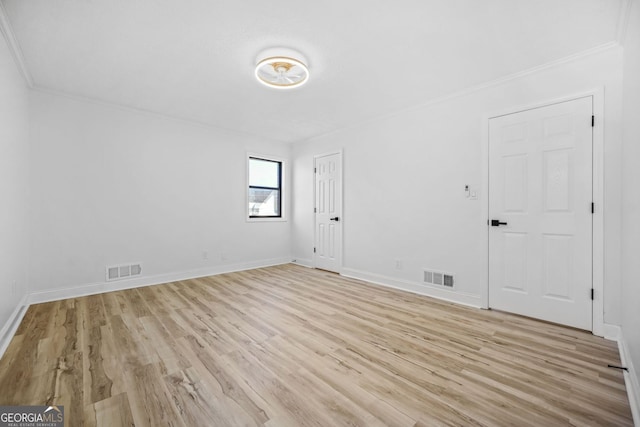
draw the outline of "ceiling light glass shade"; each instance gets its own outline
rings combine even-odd
[[[280,89],[287,89],[301,86],[306,83],[309,77],[309,71],[303,59],[297,59],[291,55],[268,56],[258,60],[255,71],[255,75],[258,81],[267,86]]]

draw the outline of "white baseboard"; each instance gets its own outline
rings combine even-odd
[[[633,361],[625,340],[623,330],[618,327],[619,332],[618,337],[618,344],[620,353],[621,363],[622,367],[627,367],[628,371],[624,372],[624,375],[627,393],[634,422],[634,425],[640,427],[640,382],[638,377],[638,373],[633,365]]]
[[[605,323],[603,326],[603,338],[612,341],[620,342],[621,338],[621,330],[620,326],[616,325],[608,324]]]
[[[28,308],[28,295],[25,294],[12,313],[0,331],[0,358],[3,356],[22,320]]]
[[[357,279],[388,287],[406,291],[447,301],[476,308],[481,308],[482,302],[480,296],[446,289],[442,289],[420,283],[407,281],[367,272],[345,268],[341,273],[343,276]]]
[[[314,268],[313,261],[314,260],[298,258],[294,258],[293,260],[292,258],[292,263],[298,265],[303,266],[309,268]]]
[[[291,257],[278,258],[204,268],[195,270],[149,276],[143,276],[132,279],[113,282],[103,282],[74,287],[34,292],[24,296],[0,331],[0,359],[8,347],[28,308],[32,304],[48,302],[64,299],[73,298],[121,290],[154,285],[171,282],[253,269],[290,263]]]
[[[208,267],[194,270],[150,276],[143,276],[132,279],[110,282],[101,282],[74,287],[34,292],[29,295],[28,300],[29,304],[48,302],[64,299],[73,298],[109,292],[129,289],[203,277],[277,265],[290,263],[291,257],[278,258],[233,264]]]
[[[103,282],[74,287],[34,292],[24,296],[0,331],[0,359],[8,347],[28,308],[32,304],[48,302],[64,299],[80,297],[114,291],[123,290],[171,282],[253,269],[290,263],[291,257],[284,257],[257,261],[211,267],[188,271],[150,276],[143,276],[132,279],[113,282]]]

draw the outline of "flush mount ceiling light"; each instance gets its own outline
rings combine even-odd
[[[306,65],[307,61],[301,54],[290,49],[281,48],[267,49],[258,56],[255,71],[255,75],[258,81],[267,86],[279,89],[288,89],[301,86],[306,83],[309,77],[309,71]]]

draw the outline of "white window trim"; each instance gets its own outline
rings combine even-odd
[[[288,191],[287,172],[287,160],[276,156],[250,152],[248,152],[246,156],[246,169],[245,192],[244,206],[246,222],[287,222],[287,204],[288,200],[287,195]],[[250,158],[257,158],[281,163],[281,181],[280,185],[281,189],[280,193],[281,201],[281,217],[275,218],[262,218],[250,217],[248,204],[249,196],[249,170]]]

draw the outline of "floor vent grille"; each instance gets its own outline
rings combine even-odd
[[[455,277],[453,274],[447,273],[441,271],[429,270],[424,270],[424,274],[423,281],[428,284],[447,287],[454,288]]]
[[[142,269],[140,262],[135,264],[127,264],[108,266],[106,268],[106,281],[111,281],[127,279],[128,278],[141,275]]]

